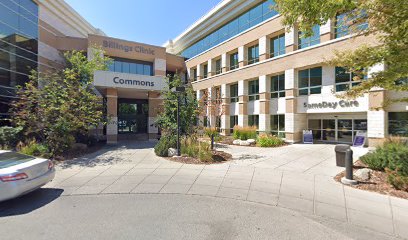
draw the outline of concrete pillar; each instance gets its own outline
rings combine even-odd
[[[197,73],[197,80],[199,80],[203,79],[203,68],[201,64],[198,64],[196,69]]]
[[[221,57],[221,62],[222,72],[227,72],[229,69],[230,62],[229,55],[227,53],[223,53]]]
[[[117,89],[113,88],[109,88],[106,90],[107,106],[107,115],[108,119],[107,130],[107,143],[110,144],[116,144],[118,140],[118,118],[117,114],[118,108],[118,100]]]
[[[247,47],[243,46],[240,46],[238,49],[238,56],[239,66],[240,68],[247,65],[248,55],[248,51]]]
[[[269,133],[270,131],[270,96],[271,82],[270,78],[264,75],[259,77],[259,90],[260,96],[259,105],[260,103],[259,110],[259,131],[261,132],[265,132]]]
[[[297,28],[292,27],[289,32],[286,32],[285,35],[285,43],[286,53],[292,52],[296,50],[297,50],[298,40],[298,35]]]
[[[197,101],[199,105],[199,109],[201,110],[199,116],[198,115],[199,124],[201,127],[204,121],[204,116],[206,116],[206,109],[204,107],[203,91],[202,90],[198,90],[197,92],[196,90],[197,97]]]
[[[158,135],[159,131],[158,127],[156,124],[156,120],[162,107],[163,101],[160,96],[160,92],[149,92],[149,110],[148,125],[148,129],[149,139],[154,140],[154,139],[158,139]]]
[[[208,59],[208,77],[214,76],[215,74],[215,63],[214,59],[210,59],[209,61]]]
[[[209,126],[214,127],[216,127],[216,120],[217,112],[218,112],[216,108],[218,107],[216,103],[218,97],[220,97],[221,96],[217,96],[217,92],[215,87],[211,87],[213,88],[208,88],[208,98],[209,98],[207,114],[209,122]]]
[[[332,40],[334,35],[334,30],[333,21],[329,19],[326,24],[320,26],[320,43]]]
[[[238,105],[239,103],[238,125],[242,127],[248,126],[248,81],[242,80],[238,82],[238,92],[239,100]]]
[[[381,88],[372,88],[369,93],[369,108],[367,113],[367,117],[368,131],[367,130],[368,143],[370,147],[375,147],[381,145],[384,141],[388,134],[388,112],[386,112],[384,108],[384,104],[387,99],[385,90]],[[368,70],[367,78],[371,78],[373,74],[384,70],[384,64],[377,64]]]
[[[270,58],[270,39],[266,36],[264,36],[259,39],[259,56],[260,61],[263,61]]]
[[[286,135],[286,142],[293,143],[300,142],[302,139],[303,130],[307,129],[307,114],[301,114],[297,113],[297,98],[298,94],[297,83],[297,71],[294,69],[290,69],[285,71],[285,80],[286,102],[285,127]]]
[[[166,65],[166,61],[167,60],[163,59],[156,58],[154,61],[154,75],[157,76],[166,76],[166,70],[167,72]]]
[[[230,119],[230,89],[229,85],[225,84],[222,84],[221,87],[222,107],[222,111],[223,113],[221,117],[221,134],[225,136],[230,134],[231,133],[230,130],[233,126],[231,126]]]

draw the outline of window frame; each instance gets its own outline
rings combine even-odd
[[[255,115],[248,115],[248,126],[252,127],[256,126],[257,129],[259,129],[259,115],[257,114],[253,114]],[[251,123],[252,121],[252,125]]]
[[[254,80],[248,81],[248,100],[251,101],[255,101],[260,99],[259,88],[259,79]]]
[[[302,49],[316,45],[320,44],[320,26],[318,25],[314,25],[312,28],[313,34],[314,32],[313,36],[307,37],[302,37],[302,32],[300,31],[298,31],[298,48],[299,50]]]
[[[239,95],[238,88],[238,84],[231,84],[233,85],[229,85],[230,89],[230,102],[233,103],[239,102]],[[236,89],[236,96],[234,93],[234,95],[231,93],[235,92],[235,87]],[[233,90],[234,88],[234,92]]]
[[[283,138],[285,138],[286,133],[285,114],[271,114],[270,117],[270,133],[274,135]],[[275,120],[275,118],[277,118],[277,122],[276,120],[277,126],[279,128],[275,129],[273,128]],[[283,117],[283,127],[281,127],[281,121]]]
[[[221,59],[217,59],[216,61],[215,59],[215,74],[217,74],[217,75],[222,73],[222,63]]]
[[[249,65],[259,62],[259,44],[255,44],[257,45],[254,45],[250,47],[248,47],[248,65]]]
[[[282,55],[286,54],[285,37],[285,33],[283,33],[271,38],[270,41],[270,58],[273,58]],[[274,48],[275,44],[274,43],[276,39],[279,43],[279,50],[277,51],[276,52]],[[281,49],[281,42],[283,39],[283,49]]]
[[[285,83],[285,73],[277,75],[271,77],[270,82],[271,80],[271,99],[279,98],[284,97],[286,96]],[[274,91],[273,92],[274,85],[274,81],[277,81],[278,90]],[[280,87],[282,79],[283,76],[283,89],[281,90],[279,90],[281,86]]]
[[[314,67],[312,68],[304,69],[299,71],[298,75],[298,95],[301,96],[307,96],[315,94],[321,94],[322,87],[322,67]],[[320,68],[320,78],[321,84],[319,85],[317,85],[311,86],[311,70],[316,69],[317,69]],[[301,72],[305,72],[303,71],[308,71],[308,86],[306,87],[299,87],[300,86],[301,76]],[[317,93],[312,93],[311,89],[318,89],[320,88],[319,92]],[[307,90],[308,94],[302,94],[301,91],[305,91],[303,90]]]
[[[334,91],[337,92],[343,92],[348,90],[355,86],[356,86],[362,83],[362,82],[365,78],[365,76],[363,76],[363,79],[359,81],[355,81],[354,78],[356,76],[355,74],[351,72],[347,72],[346,69],[345,69],[341,67],[335,67],[335,84]],[[348,81],[340,82],[338,82],[338,77],[340,74],[336,71],[340,68],[344,70],[344,75],[349,75],[349,77]],[[348,86],[344,89],[346,90],[338,90],[338,86],[343,86],[343,85]]]
[[[233,52],[235,53],[229,54],[230,62],[229,70],[231,70],[238,69],[239,67],[239,59],[238,52]]]

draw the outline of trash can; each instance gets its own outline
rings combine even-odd
[[[340,145],[336,145],[335,149],[336,155],[336,166],[341,167],[345,167],[345,163],[346,151],[350,149],[351,153],[351,158],[353,153],[350,146],[351,145],[343,144],[338,144]]]

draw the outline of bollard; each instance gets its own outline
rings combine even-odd
[[[353,180],[353,154],[352,150],[348,149],[345,153],[345,160],[346,172],[346,176],[341,179],[341,182],[346,185],[356,185],[357,183],[357,181]]]

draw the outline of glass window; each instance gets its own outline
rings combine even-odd
[[[144,65],[144,75],[151,75],[149,76],[153,75],[152,70],[152,66],[148,65]]]
[[[208,76],[208,65],[206,64],[204,65],[203,66],[203,78],[207,78]]]
[[[366,14],[364,12],[360,14],[358,15],[360,16],[353,16],[353,13],[343,13],[336,16],[335,37],[335,38],[339,38],[350,34],[350,28],[355,28],[355,30],[360,31],[366,30],[368,27],[368,23],[366,22],[358,22],[358,25],[355,25],[356,19],[359,19],[366,18]]]
[[[181,52],[181,55],[187,58],[190,58],[203,52],[232,37],[240,33],[261,22],[269,19],[278,14],[278,13],[273,7],[276,3],[272,0],[265,0],[260,3],[241,15],[227,23],[223,26],[211,33],[206,36]]]
[[[230,85],[230,91],[231,103],[237,102],[239,101],[238,90],[238,84],[232,84],[234,85]]]
[[[222,73],[222,68],[221,59],[219,59],[215,61],[215,73],[218,74]]]
[[[270,44],[270,58],[285,54],[285,48],[286,50],[285,43],[285,34],[282,34],[278,36],[271,39]]]
[[[274,98],[285,97],[285,74],[280,74],[282,75],[273,76],[271,79],[271,98]]]
[[[153,70],[152,64],[148,63],[142,64],[144,63],[138,63],[122,61],[123,60],[114,59],[112,63],[108,68],[109,71],[124,73],[128,73],[135,74],[152,76],[153,74],[152,68]]]
[[[122,65],[122,72],[125,73],[130,73],[130,64],[128,63],[123,62]]]
[[[238,68],[239,67],[238,52],[231,54],[230,57],[230,70],[233,70]]]
[[[237,126],[238,126],[238,116],[236,115],[232,115],[234,116],[230,116],[230,127],[232,131],[234,127]]]
[[[249,47],[248,50],[248,64],[251,64],[259,62],[259,45],[254,45],[256,46]]]
[[[130,68],[130,73],[133,74],[137,74],[137,64],[135,63],[130,63],[129,66],[130,64],[129,70]]]
[[[281,137],[285,137],[285,115],[271,115],[271,124],[270,122],[271,132],[272,134]]]
[[[122,62],[116,61],[114,62],[115,68],[115,72],[122,72]]]
[[[254,126],[258,128],[259,126],[259,115],[248,115],[248,125],[252,127]]]
[[[299,71],[298,82],[299,91],[299,95],[321,94],[322,76],[322,68],[320,67],[315,67],[317,68],[313,68]]]
[[[136,65],[137,69],[137,74],[143,75],[144,69],[143,70],[143,65],[142,64],[138,64]]]
[[[391,112],[389,113],[388,130],[390,135],[408,137],[408,112]]]
[[[364,77],[366,76],[361,76],[357,78],[355,78],[357,75],[353,73],[349,72],[344,68],[340,67],[336,67],[335,70],[335,88],[336,92],[346,91],[350,89],[354,86],[361,84],[362,79],[366,78]]]
[[[309,37],[304,37],[301,31],[299,31],[298,36],[298,49],[301,49],[315,45],[320,43],[320,26],[318,25],[316,25],[312,27],[313,35]]]
[[[197,81],[197,69],[193,69],[191,70],[192,72],[191,71],[192,78],[193,81]]]
[[[259,95],[259,80],[252,80],[254,81],[249,81],[248,85],[249,87],[249,101],[252,101],[259,100],[260,96]]]

